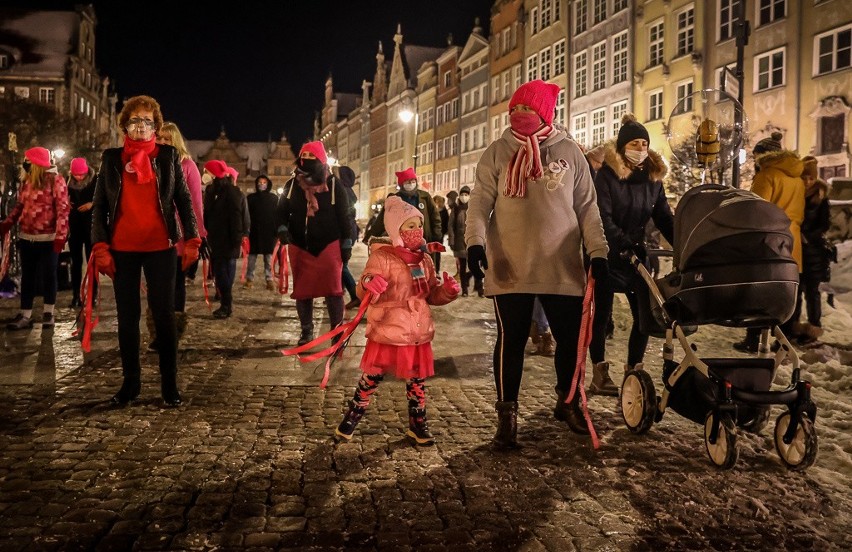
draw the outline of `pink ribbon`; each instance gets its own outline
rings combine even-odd
[[[587,351],[592,338],[592,330],[595,306],[594,301],[594,292],[595,282],[589,270],[583,304],[580,332],[578,343],[576,368],[569,393],[565,400],[566,404],[571,402],[578,389],[581,397],[581,407],[590,435],[594,449],[598,449],[600,445],[599,438],[593,425],[587,405],[587,397],[585,391],[585,379]]]

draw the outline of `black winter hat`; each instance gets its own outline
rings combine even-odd
[[[339,166],[338,172],[340,181],[342,185],[348,188],[352,188],[355,182],[356,176],[354,170],[348,166]]]
[[[469,186],[465,186],[467,185],[463,186],[462,186],[459,191],[459,194],[465,194],[463,193],[470,194],[470,190]]]
[[[636,139],[643,139],[650,142],[649,134],[647,130],[642,124],[638,122],[633,114],[627,113],[622,118],[616,144],[618,151],[622,151],[626,144]]]
[[[752,154],[756,156],[764,153],[782,150],[781,140],[783,139],[783,133],[774,130],[769,138],[765,138],[759,141],[755,146]]]

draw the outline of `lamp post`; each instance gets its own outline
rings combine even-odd
[[[414,121],[413,136],[414,136],[413,143],[414,144],[412,157],[413,159],[413,168],[416,173],[417,168],[418,148],[417,137],[419,126],[419,98],[415,92],[414,107],[414,111],[410,107],[410,101],[399,113],[400,120],[406,125],[412,121]]]

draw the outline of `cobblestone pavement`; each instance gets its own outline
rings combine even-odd
[[[264,290],[261,274],[251,290],[235,287],[235,315],[227,321],[214,320],[203,303],[200,284],[190,289],[190,325],[180,351],[179,379],[185,402],[180,409],[161,409],[155,354],[144,354],[141,400],[126,408],[112,408],[107,401],[122,383],[112,302],[106,299],[90,354],[83,355],[71,336],[70,309],[59,310],[56,330],[0,334],[0,550],[341,550],[730,550],[848,550],[852,547],[849,487],[785,470],[774,455],[771,434],[741,436],[741,457],[735,469],[722,473],[709,465],[700,428],[672,414],[645,436],[634,437],[624,428],[613,398],[594,397],[590,404],[603,443],[598,452],[551,417],[555,399],[551,359],[530,355],[521,393],[520,422],[521,451],[497,454],[489,448],[495,420],[490,354],[496,334],[490,300],[471,297],[435,310],[438,329],[435,351],[438,376],[428,382],[428,410],[437,445],[415,449],[404,438],[407,420],[404,384],[385,381],[351,442],[336,444],[331,436],[358,378],[357,366],[364,339],[360,330],[332,375],[327,391],[318,387],[323,368],[282,357],[280,348],[294,344],[299,330],[292,300]],[[618,322],[613,356],[623,357],[626,323]],[[0,317],[13,316],[16,301],[1,300]],[[363,266],[365,251],[360,245],[353,260],[356,271]],[[848,481],[850,466],[840,466],[840,482]],[[71,299],[61,292],[60,307]]]

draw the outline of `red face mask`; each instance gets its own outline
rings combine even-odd
[[[418,229],[403,230],[399,233],[404,246],[408,249],[413,251],[418,249],[422,245],[424,232],[422,228],[416,228]]]
[[[513,130],[518,133],[525,136],[530,136],[542,127],[542,121],[538,114],[531,112],[526,112],[516,111],[510,114],[510,125]]]

